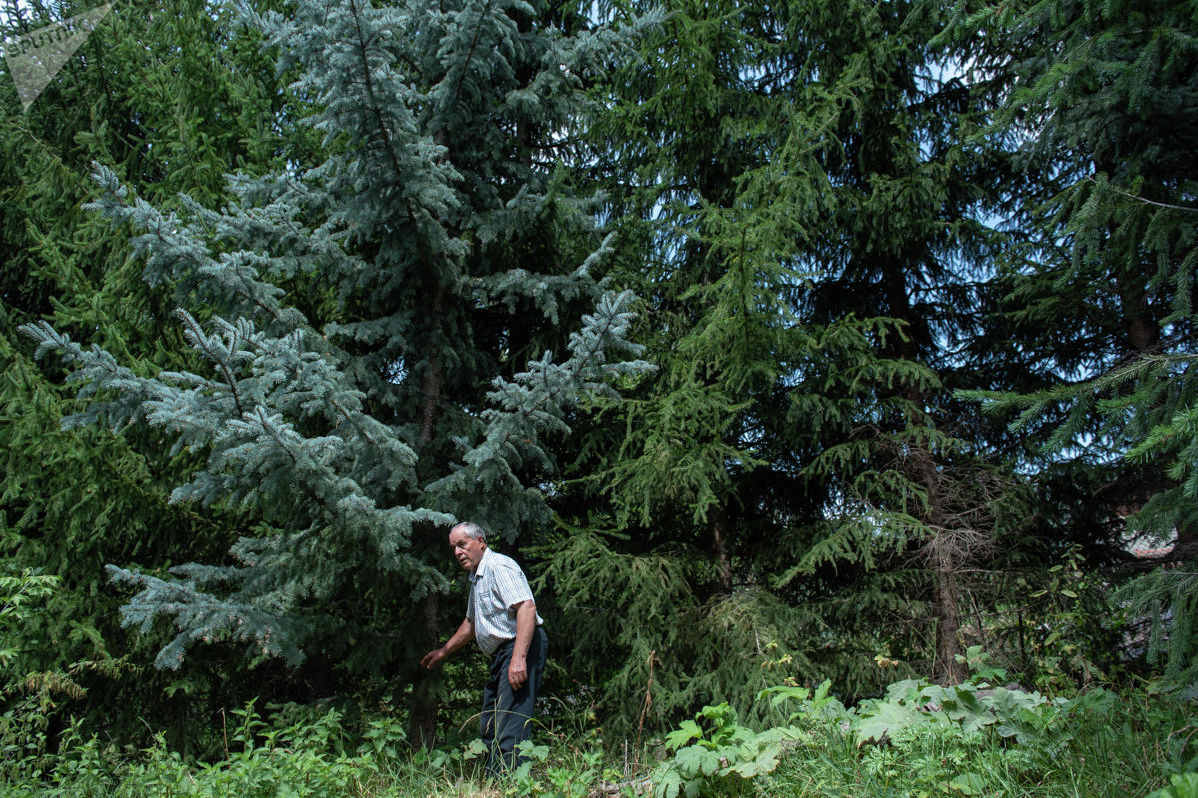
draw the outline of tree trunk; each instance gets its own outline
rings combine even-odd
[[[941,528],[926,545],[925,561],[932,570],[935,595],[933,606],[937,627],[933,676],[942,685],[958,684],[967,678],[967,668],[956,658],[964,653],[959,637],[960,623],[955,573],[962,564],[957,533],[943,528],[945,524],[945,505],[951,503],[953,491],[951,483],[943,486],[933,456],[925,450],[917,450],[913,455],[915,472],[927,491],[927,507],[925,519],[931,525]]]
[[[959,618],[955,585],[951,569],[947,568],[936,572],[936,606],[938,619],[936,643],[936,659],[934,673],[938,682],[945,685],[954,685],[963,682],[968,675],[966,666],[956,658],[964,654],[959,637]]]
[[[709,527],[712,539],[712,548],[717,560],[717,576],[720,589],[726,593],[731,590],[732,578],[732,572],[729,553],[723,539],[723,525],[719,511],[713,511],[709,521]]]
[[[426,671],[418,668],[414,679],[411,697],[409,702],[408,739],[416,746],[427,749],[432,749],[436,745],[437,723],[440,702],[439,698],[441,675],[441,670]],[[419,605],[419,615],[429,639],[435,641],[439,639],[440,631],[438,624],[439,618],[440,598],[439,594],[429,594]]]
[[[435,428],[443,380],[443,369],[440,353],[435,351],[430,354],[429,363],[422,380],[422,390],[423,404],[421,429],[417,446],[422,450],[432,439]],[[434,319],[439,319],[439,315],[442,310],[444,291],[439,285],[433,292],[431,307]],[[432,335],[431,339],[435,346],[438,335]]]
[[[440,670],[426,671],[417,667],[409,708],[408,738],[414,745],[429,749],[435,746],[440,702],[439,698]],[[423,451],[433,438],[443,379],[442,364],[438,353],[434,352],[430,357],[430,361],[422,382],[423,405],[421,429],[418,442],[418,450]],[[440,639],[441,631],[439,627],[440,595],[430,594],[421,601],[418,614],[427,640],[433,645]],[[432,304],[435,319],[441,309],[444,291],[438,287],[433,296]]]
[[[1120,299],[1129,348],[1136,353],[1142,353],[1152,350],[1159,342],[1159,328],[1152,315],[1145,286],[1140,283],[1137,275],[1130,275],[1117,271],[1115,280]]]

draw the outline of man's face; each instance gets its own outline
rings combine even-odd
[[[481,539],[472,538],[464,532],[455,528],[450,532],[449,541],[453,549],[455,558],[466,571],[476,570],[486,548],[486,543]]]

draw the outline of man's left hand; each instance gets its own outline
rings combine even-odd
[[[519,690],[526,683],[528,676],[526,662],[525,658],[513,655],[508,668],[508,677],[509,683],[513,691]]]

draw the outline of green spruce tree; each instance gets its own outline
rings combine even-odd
[[[1012,421],[1012,429],[1037,445],[1030,459],[1043,469],[1045,489],[1060,496],[1084,484],[1084,499],[1058,513],[1058,542],[1081,544],[1093,565],[1128,559],[1127,541],[1138,534],[1175,544],[1171,559],[1192,561],[1198,548],[1194,522],[1193,429],[1194,273],[1198,260],[1194,115],[1198,96],[1192,4],[1173,2],[1150,4],[1041,1],[1010,4],[962,3],[949,35],[969,44],[971,60],[1005,102],[993,134],[1006,137],[1019,154],[1027,179],[1016,198],[1021,235],[1007,252],[998,319],[1008,338],[994,350],[1011,363],[1025,363],[1034,380],[994,386],[995,391],[970,393]],[[1163,582],[1177,587],[1172,600],[1179,631],[1172,643],[1174,676],[1194,652],[1189,629],[1195,608],[1191,582],[1156,576],[1147,581],[1146,593],[1159,598]]]
[[[831,676],[845,693],[867,694],[892,676],[876,666],[875,654],[951,681],[960,678],[959,608],[980,585],[963,576],[986,560],[992,538],[1012,525],[994,506],[1013,483],[987,460],[981,444],[1000,427],[951,401],[949,389],[981,379],[955,353],[978,327],[968,309],[982,293],[998,236],[984,221],[1000,204],[1008,165],[1000,147],[970,140],[986,123],[990,104],[953,75],[955,50],[929,44],[942,22],[941,9],[928,3],[791,4],[786,10],[673,3],[663,33],[616,82],[608,137],[616,154],[608,172],[615,215],[635,215],[626,240],[653,253],[649,274],[628,276],[651,309],[640,333],[660,371],[643,379],[591,441],[600,461],[583,460],[578,479],[610,502],[605,516],[589,501],[570,495],[558,504],[569,528],[568,545],[549,549],[567,612],[618,606],[637,621],[598,623],[584,631],[579,666],[609,651],[590,672],[626,730],[715,698],[732,697],[744,708],[765,682]],[[648,683],[654,684],[650,715],[642,715]]]

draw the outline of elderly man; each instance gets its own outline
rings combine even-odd
[[[464,521],[451,529],[449,539],[455,558],[468,573],[471,586],[465,619],[444,645],[426,654],[420,662],[423,668],[434,668],[473,638],[491,661],[489,677],[484,689],[481,719],[481,737],[491,750],[490,770],[515,767],[514,747],[530,737],[535,698],[540,689],[547,652],[547,641],[527,579],[515,560],[488,548],[484,531],[476,524]]]

